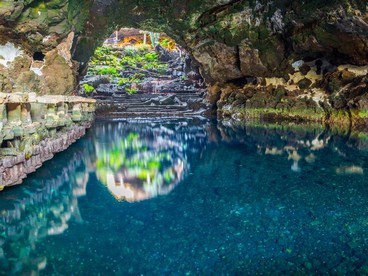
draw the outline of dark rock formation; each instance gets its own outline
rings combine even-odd
[[[333,121],[342,119],[351,122],[365,123],[368,116],[364,110],[367,106],[368,26],[367,4],[365,0],[296,1],[268,0],[195,0],[191,1],[143,0],[78,1],[74,0],[44,1],[8,1],[0,4],[0,45],[11,42],[27,55],[21,55],[5,68],[0,66],[0,85],[1,89],[23,90],[30,89],[43,93],[71,93],[76,82],[78,65],[75,61],[80,62],[82,72],[95,47],[100,44],[105,36],[118,26],[133,27],[150,30],[164,31],[190,52],[193,59],[200,64],[201,73],[211,87],[209,97],[215,106],[227,106],[226,112],[243,114],[242,107],[251,112],[269,108],[275,113],[283,112],[286,116],[296,110],[300,112],[310,108],[322,113],[323,120]],[[36,51],[45,54],[44,64],[30,59]],[[246,95],[235,101],[228,101],[230,94]],[[227,114],[221,107],[220,114]]]

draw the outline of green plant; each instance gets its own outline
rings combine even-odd
[[[126,66],[137,67],[137,63],[141,62],[144,59],[138,55],[134,55],[136,56],[124,56],[120,61],[120,65]]]
[[[133,76],[129,78],[127,77],[120,78],[117,84],[120,86],[130,83],[140,83],[143,81],[137,77],[135,76],[137,75],[133,75]]]
[[[128,78],[120,78],[118,82],[116,83],[120,86],[124,85],[128,83],[129,83],[130,79]]]
[[[160,45],[165,48],[168,48],[170,41],[167,39],[162,39],[164,40],[160,41]]]
[[[143,68],[149,70],[156,71],[161,74],[164,74],[168,68],[168,64],[163,64],[156,62],[151,62],[146,64],[145,65],[144,63]]]
[[[117,69],[113,67],[100,67],[102,68],[97,68],[96,70],[96,74],[99,75],[108,75],[117,76],[118,74]]]
[[[152,46],[147,44],[141,44],[136,46],[135,45],[135,49],[140,53],[144,53],[148,51],[152,48]]]
[[[136,73],[132,76],[135,78],[140,79],[145,77],[145,74],[143,73]]]
[[[135,94],[139,91],[135,88],[125,88],[125,89],[130,95]]]
[[[133,56],[137,55],[137,49],[133,48],[130,48],[126,47],[123,52],[125,56]]]
[[[86,83],[87,84],[83,84],[83,87],[87,94],[88,94],[95,90],[95,88],[93,86]]]
[[[144,56],[145,60],[148,61],[157,61],[158,59],[158,54],[155,52],[148,52],[150,53],[146,53]]]
[[[157,69],[158,67],[158,63],[156,62],[151,62],[153,63],[148,63],[143,65],[143,68],[148,70]]]

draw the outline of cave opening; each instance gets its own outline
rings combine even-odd
[[[33,60],[36,61],[44,61],[45,57],[45,56],[42,52],[38,52],[38,51],[34,53],[33,56]]]
[[[89,60],[87,72],[81,82],[79,93],[84,96],[91,97],[98,100],[97,109],[97,115],[106,116],[112,115],[115,117],[141,115],[147,116],[174,115],[202,112],[207,109],[204,97],[207,90],[206,85],[199,72],[198,66],[192,62],[190,55],[173,39],[164,33],[158,33],[132,28],[120,28],[106,38],[101,46],[96,48],[94,54]]]

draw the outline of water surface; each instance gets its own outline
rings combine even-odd
[[[21,185],[0,193],[0,273],[5,274],[16,274],[36,272],[47,275],[142,274],[150,275],[231,274],[339,273],[368,273],[368,140],[364,134],[356,135],[349,132],[340,134],[318,127],[236,126],[197,120],[174,120],[158,121],[125,120],[121,121],[99,121],[83,138],[48,162]]]

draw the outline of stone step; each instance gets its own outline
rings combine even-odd
[[[162,100],[166,98],[162,98],[158,99],[157,97],[149,98],[142,98],[144,97],[139,98],[135,98],[117,97],[110,97],[108,98],[99,98],[98,101],[101,102],[109,102],[107,101],[114,102],[133,102],[131,103],[138,102],[136,103],[143,102],[147,102],[153,100]],[[176,96],[176,98],[182,101],[186,101],[195,99],[202,100],[203,98],[204,97],[196,96],[186,97]]]
[[[181,110],[191,108],[191,106],[190,104],[184,105],[135,105],[123,104],[125,105],[119,104],[120,105],[113,104],[109,104],[111,105],[98,105],[97,109],[98,108],[103,108],[110,107],[108,108],[112,110],[117,109],[127,109],[132,110],[132,109],[145,111],[146,110],[155,110],[159,109],[172,110],[179,109]],[[205,106],[204,103],[203,106]]]
[[[111,112],[110,111],[109,116],[116,117],[160,117],[166,117],[185,116],[190,116],[197,115],[197,113],[195,112],[185,111],[181,111],[179,112]]]
[[[127,94],[115,94],[111,96],[109,95],[94,97],[98,98],[97,107],[97,116],[126,117],[161,117],[188,116],[199,115],[206,110],[206,105],[202,103],[204,95],[204,91],[189,91],[181,90],[177,92],[169,91],[166,93],[145,93],[139,92],[136,94],[131,95]],[[160,102],[165,102],[168,104],[160,104]]]
[[[134,100],[124,99],[113,99],[111,100],[99,101],[99,103],[124,103],[139,104],[143,104],[148,105],[152,103],[156,103],[165,101],[165,99],[138,99]],[[195,100],[202,100],[202,98],[198,97],[194,97],[196,98],[187,98],[189,99],[178,98],[176,99],[182,102],[192,102]],[[176,100],[174,99],[173,99],[174,101]]]
[[[186,110],[189,108],[186,106],[137,106],[131,105],[133,106],[125,105],[119,105],[117,106],[112,106],[112,109],[115,110],[123,110],[130,111],[135,110],[144,112],[147,111],[165,110],[169,111],[170,110]]]
[[[164,108],[168,108],[166,109],[175,108],[187,108],[187,106],[193,103],[189,102],[190,103],[185,102],[182,104],[172,104],[168,105],[162,104],[156,104],[146,103],[148,104],[142,103],[134,103],[134,104],[127,102],[111,102],[107,103],[99,103],[98,106],[99,107],[109,106],[113,108],[133,108],[131,107],[145,109]]]
[[[183,97],[181,96],[188,97],[192,97],[194,96],[203,97],[203,92],[193,91],[181,91],[176,93],[174,92],[152,93],[139,93],[131,95],[127,94],[120,94],[116,93],[112,94],[99,94],[93,97],[97,99],[102,98],[154,98],[160,96],[168,96],[173,95]]]

